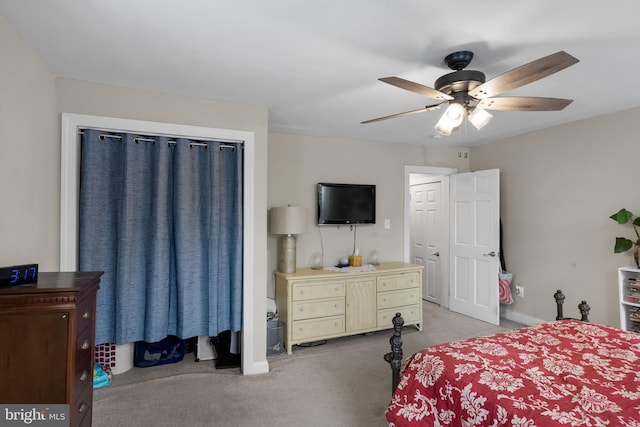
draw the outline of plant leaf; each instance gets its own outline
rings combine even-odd
[[[614,249],[614,253],[620,253],[624,252],[628,250],[633,246],[633,242],[629,239],[628,239],[621,237],[616,237],[616,239]]]
[[[636,226],[640,226],[640,217],[638,217],[633,221],[633,225]]]
[[[620,224],[626,224],[632,218],[633,214],[629,211],[624,208],[622,208],[616,213],[610,216],[610,218],[616,221]]]

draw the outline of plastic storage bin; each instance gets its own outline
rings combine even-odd
[[[273,355],[282,353],[284,349],[284,324],[278,321],[278,318],[276,318],[267,321],[267,355]]]

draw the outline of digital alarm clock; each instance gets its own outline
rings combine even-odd
[[[22,265],[17,265],[5,267],[0,267],[0,287],[5,287],[21,285],[37,281],[38,269],[38,264],[26,264]]]

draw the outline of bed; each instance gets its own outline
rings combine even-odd
[[[562,313],[563,293],[559,291],[555,293],[558,315],[554,321],[485,337],[474,338],[425,348],[402,361],[402,318],[398,313],[394,319],[394,333],[390,340],[392,351],[384,356],[392,367],[393,396],[385,414],[390,426],[539,426],[640,426],[640,335],[588,322],[589,306],[584,301],[580,304],[581,320],[565,318]]]

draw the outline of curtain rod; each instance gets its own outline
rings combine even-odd
[[[219,138],[212,138],[196,137],[164,134],[145,133],[146,135],[151,137],[155,136],[162,137],[162,136],[172,138],[182,138],[191,140],[204,141],[213,141],[222,143],[237,144],[242,144],[245,142],[242,140],[238,140]],[[84,129],[92,129],[104,132],[129,133],[137,133],[137,132],[118,130],[105,129],[101,128],[79,127],[78,130],[78,134],[82,135]],[[122,138],[115,135],[109,135],[105,134],[105,136],[117,138]]]
[[[143,138],[134,138],[134,143],[143,142],[150,142],[155,144],[157,141],[152,138]],[[123,137],[116,135],[102,134],[98,134],[101,139],[107,138],[111,138],[121,140]],[[235,150],[237,146],[226,144],[221,144],[218,150],[227,149]],[[191,142],[190,140],[189,145],[191,147],[196,146],[200,146],[208,149],[209,145],[205,143]],[[173,145],[177,144],[177,141],[169,140],[166,145]],[[83,132],[79,132],[79,134],[84,134]],[[210,141],[213,142],[221,142],[219,141]]]

